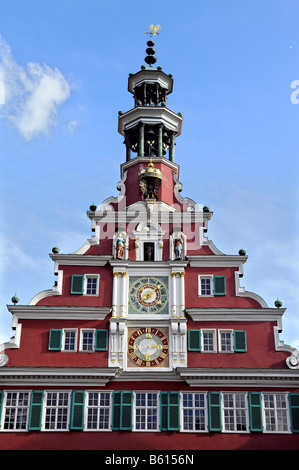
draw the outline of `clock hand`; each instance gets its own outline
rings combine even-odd
[[[149,291],[142,297],[141,301],[143,301],[149,299],[151,296],[152,298],[153,293],[154,293],[153,291]]]

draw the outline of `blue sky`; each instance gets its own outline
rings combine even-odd
[[[168,101],[168,107],[184,116],[182,135],[177,139],[176,161],[180,166],[180,179],[184,187],[182,195],[210,207],[214,214],[209,226],[208,237],[226,254],[237,254],[240,248],[245,248],[248,255],[241,286],[262,296],[271,308],[278,296],[287,310],[283,317],[283,331],[279,337],[287,343],[299,347],[298,181],[299,107],[296,90],[299,83],[299,3],[294,0],[200,0],[188,1],[168,0],[145,2],[134,0],[42,0],[1,0],[0,31],[0,81],[5,84],[5,99],[0,95],[0,142],[1,214],[0,245],[1,267],[0,318],[0,343],[12,336],[11,315],[6,308],[16,291],[21,304],[27,304],[36,293],[52,287],[54,283],[53,264],[48,255],[56,244],[64,254],[76,251],[91,235],[91,225],[86,213],[91,203],[99,204],[108,196],[117,195],[116,185],[119,180],[119,165],[126,159],[123,139],[117,132],[118,110],[129,110],[134,103],[127,89],[128,74],[139,70],[144,61],[147,36],[143,35],[150,24],[161,24],[162,30],[156,41],[157,64],[174,76],[174,90]]]

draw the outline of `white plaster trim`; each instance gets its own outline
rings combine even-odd
[[[268,306],[266,302],[262,297],[255,293],[248,291],[246,291],[244,287],[240,287],[240,279],[243,275],[243,265],[240,264],[239,269],[240,270],[235,272],[235,292],[236,296],[242,297],[246,297],[251,298],[255,300],[260,304],[262,308],[268,308]]]
[[[75,254],[49,254],[50,258],[55,262],[55,267],[54,269],[56,273],[59,265],[64,265],[87,266],[105,266],[112,257],[112,255],[91,255]]]
[[[41,291],[41,292],[37,294],[30,300],[29,305],[35,305],[41,300],[44,298],[54,296],[58,296],[62,294],[56,290],[53,287],[53,289]]]
[[[174,173],[173,176],[174,184],[175,182],[174,189],[174,194],[177,200],[180,204],[189,206],[190,211],[193,212],[202,212],[202,210],[199,210],[199,207],[195,201],[190,198],[186,197],[187,198],[183,198],[180,194],[183,188],[183,184],[178,180],[178,173]],[[201,204],[200,209],[202,209],[202,205]]]
[[[39,368],[29,367],[27,368],[5,367],[0,370],[0,376],[1,384],[7,386],[14,386],[18,385],[27,386],[57,386],[68,385],[66,386],[87,385],[104,386],[117,374],[118,370],[117,368],[68,368],[64,367],[58,368]]]
[[[118,123],[118,132],[123,135],[125,131],[134,127],[141,122],[145,124],[164,124],[166,128],[175,132],[177,137],[181,134],[183,118],[178,115],[166,107],[158,107],[142,106],[134,108],[119,116]]]
[[[255,387],[279,387],[298,388],[299,384],[299,371],[276,369],[241,369],[235,368],[226,369],[222,368],[218,369],[212,368],[193,368],[183,369],[178,369],[178,374],[192,387],[244,387],[248,388]]]
[[[226,255],[220,252],[219,254],[211,255],[188,255],[188,259],[191,267],[238,267],[241,272],[241,267],[247,260],[247,256],[233,255]],[[210,247],[213,245],[209,245]]]
[[[60,319],[64,320],[68,320],[72,319],[77,320],[103,320],[111,311],[111,307],[94,307],[56,306],[21,305],[16,306],[8,306],[8,309],[14,316],[17,323],[19,319],[49,319],[56,320]]]
[[[8,349],[18,349],[20,346],[21,334],[22,328],[22,324],[18,322],[18,318],[14,315],[13,314],[12,321],[12,328],[15,332],[15,335],[7,342],[0,344],[0,351],[3,352]]]
[[[256,309],[252,308],[198,308],[186,308],[186,313],[191,316],[192,320],[197,321],[272,321],[279,322],[279,326],[281,323],[281,318],[284,313],[286,309],[268,308]]]

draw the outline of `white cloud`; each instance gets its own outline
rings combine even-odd
[[[30,62],[24,67],[18,64],[13,57],[10,47],[4,39],[0,35],[0,81],[4,86],[4,104],[0,107],[4,115],[23,137],[25,140],[29,140],[39,135],[48,134],[55,124],[55,119],[58,107],[64,103],[70,96],[70,85],[60,71],[56,68],[53,69],[46,65]]]

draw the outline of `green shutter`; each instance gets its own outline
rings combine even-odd
[[[221,422],[221,396],[220,392],[208,392],[208,404],[209,426],[209,430],[212,431],[221,431],[222,427]]]
[[[160,429],[163,431],[167,431],[168,429],[168,392],[160,392]]]
[[[115,391],[113,392],[112,409],[112,429],[114,430],[118,430],[120,429],[120,425],[121,405],[121,394],[122,392]]]
[[[106,351],[108,347],[108,330],[96,330],[95,346],[95,350],[98,351]]]
[[[77,390],[79,391],[72,391],[71,410],[70,430],[82,430],[84,426],[84,413],[85,395],[85,391],[81,391]]]
[[[225,295],[226,293],[226,280],[225,276],[214,276],[214,295]]]
[[[246,331],[240,330],[234,330],[234,351],[237,352],[246,352],[247,350],[247,344],[246,335]]]
[[[72,276],[71,287],[71,294],[83,294],[84,282],[84,275],[74,275]]]
[[[41,430],[42,410],[44,392],[42,391],[33,391],[31,394],[30,410],[29,417],[29,421],[28,430],[32,431]]]
[[[289,393],[289,401],[290,411],[291,425],[291,429],[293,433],[298,433],[299,431],[299,393]]]
[[[163,431],[167,431],[180,430],[180,392],[160,392],[160,429]]]
[[[53,350],[60,351],[62,346],[62,330],[60,329],[52,329],[50,330],[49,339],[49,343],[48,348],[49,350]]]
[[[121,391],[119,392],[114,390],[113,395],[113,399],[112,428],[114,430],[132,430],[132,414],[133,396],[133,392]]]
[[[133,392],[129,391],[131,392],[122,392],[121,415],[120,430],[131,430],[132,428],[132,424],[133,396]]]
[[[201,349],[201,330],[199,329],[197,330],[188,330],[188,350],[191,351],[200,351]]]
[[[3,405],[4,391],[0,391],[0,422],[1,424],[2,409]]]
[[[248,394],[249,408],[250,426],[250,430],[253,432],[262,432],[263,430],[262,420],[261,399],[261,393],[259,392],[249,392]]]

